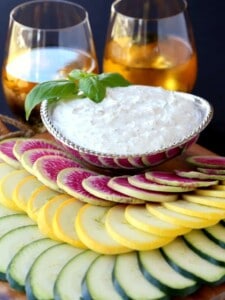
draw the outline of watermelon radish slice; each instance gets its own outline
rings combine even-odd
[[[177,199],[177,194],[168,193],[164,193],[142,189],[134,186],[130,184],[128,180],[129,176],[120,176],[112,178],[108,181],[108,186],[114,190],[118,192],[122,193],[128,196],[143,200],[143,201],[160,202],[169,201],[173,201]]]
[[[195,188],[190,187],[172,186],[161,184],[154,182],[146,178],[144,174],[136,174],[138,175],[129,176],[128,178],[128,182],[132,185],[139,188],[153,191],[168,192],[177,193],[182,192],[186,192],[191,191]]]
[[[204,187],[215,185],[219,182],[216,180],[204,180],[188,178],[181,177],[172,172],[156,171],[150,171],[145,173],[146,178],[155,182],[162,184],[167,184],[167,185],[191,187],[191,188]]]
[[[49,155],[55,155],[64,157],[69,158],[66,152],[64,151],[57,150],[53,149],[32,149],[25,151],[20,158],[20,162],[25,169],[30,173],[34,175],[33,165],[38,158],[43,157]]]
[[[208,174],[197,171],[189,171],[175,170],[175,172],[178,176],[188,178],[196,179],[211,180],[209,179],[216,180],[225,180],[225,175],[215,174]]]
[[[225,169],[225,157],[221,156],[191,156],[187,158],[187,161],[192,164],[199,167],[212,168],[221,169]]]
[[[91,176],[87,178],[82,181],[82,184],[85,190],[97,197],[114,202],[123,203],[131,203],[136,204],[143,203],[143,200],[137,199],[135,197],[131,197],[129,196],[114,190],[109,187],[108,184],[111,178],[111,177],[103,175],[99,175],[97,176]]]
[[[17,138],[10,138],[12,139],[7,139],[0,142],[0,159],[11,166],[18,169],[19,168],[21,168],[20,162],[17,159],[13,152],[13,150],[14,146],[19,139]]]
[[[48,155],[50,156],[45,156],[38,158],[35,162],[33,166],[33,171],[35,176],[44,184],[48,187],[54,190],[59,191],[61,191],[60,190],[57,184],[57,176],[60,171],[66,168],[71,167],[80,167],[80,165],[76,162],[71,159],[60,156],[54,155]]]
[[[219,169],[203,168],[199,167],[198,169],[197,167],[197,170],[203,173],[211,175],[225,175],[225,169]]]
[[[97,175],[96,173],[85,169],[79,168],[75,168],[71,167],[73,168],[67,168],[59,172],[58,176],[57,177],[57,183],[60,188],[70,195],[77,199],[86,203],[87,203],[100,206],[111,206],[115,203],[108,201],[104,200],[94,196],[84,189],[82,185],[82,181],[87,178],[91,176]]]
[[[44,139],[26,138],[28,139],[22,139],[17,141],[13,149],[13,152],[16,158],[19,160],[24,152],[31,149],[51,149],[62,150],[62,147],[61,147],[57,144],[51,141]]]

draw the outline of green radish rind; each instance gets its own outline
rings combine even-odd
[[[172,201],[176,200],[179,196],[175,193],[161,192],[147,190],[140,188],[136,187],[133,185],[129,183],[128,176],[117,176],[119,177],[114,177],[109,180],[108,182],[108,186],[112,189],[120,193],[122,193],[126,195],[135,199],[142,199],[138,201],[153,202],[159,202]]]
[[[208,187],[214,185],[215,185],[219,182],[216,180],[201,180],[189,178],[182,177],[175,174],[175,172],[159,171],[149,171],[145,173],[146,178],[160,184],[167,184],[173,186],[182,186],[195,188],[200,187]]]
[[[17,139],[15,144],[13,148],[13,152],[14,156],[18,159],[19,162],[21,160],[21,156],[28,150],[35,149],[50,149],[61,150],[62,152],[63,148],[60,145],[52,141],[46,139],[36,138],[20,138],[22,139]]]
[[[198,167],[208,168],[212,168],[225,169],[225,157],[221,156],[204,156],[198,155],[200,156],[193,156],[187,157],[186,161]]]
[[[136,174],[138,175],[128,176],[128,182],[132,185],[137,187],[140,188],[152,191],[161,192],[167,192],[176,193],[192,191],[194,189],[190,187],[184,187],[174,186],[159,184],[155,182],[151,181],[146,178],[145,174]]]
[[[111,181],[111,177],[103,175],[98,175],[94,176],[91,176],[87,178],[82,181],[82,186],[91,194],[97,197],[101,198],[105,200],[114,202],[119,203],[127,203],[140,204],[144,202],[144,200],[126,194],[121,191],[116,190],[110,183]]]
[[[225,175],[219,174],[212,174],[201,172],[200,170],[198,171],[189,171],[175,170],[175,172],[178,176],[186,178],[194,179],[211,180],[225,180]]]
[[[212,175],[225,175],[225,169],[221,169],[207,168],[199,167],[196,169],[202,173]]]

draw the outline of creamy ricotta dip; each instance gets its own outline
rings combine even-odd
[[[195,101],[195,97],[181,93],[176,93],[171,91],[167,91],[161,88],[137,85],[132,85],[127,87],[107,88],[106,96],[102,102],[96,103],[87,98],[66,100],[58,102],[51,107],[53,126],[63,135],[68,139],[80,146],[90,150],[107,154],[133,155],[152,152],[169,147],[180,142],[185,138],[190,136],[199,126],[203,118],[204,112],[199,101]]]

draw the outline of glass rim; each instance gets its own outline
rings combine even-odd
[[[144,18],[131,16],[120,11],[117,7],[118,4],[122,2],[125,0],[115,0],[112,4],[111,7],[111,12],[116,13],[119,15],[124,17],[128,19],[136,20],[151,21],[160,20],[168,18],[173,17],[185,11],[186,11],[188,5],[187,0],[180,0],[181,3],[183,3],[183,7],[180,10],[173,14],[171,14],[167,16],[160,17],[154,18],[148,17]],[[140,1],[136,0],[138,4],[140,3],[138,2]],[[129,1],[130,0],[126,0],[125,1]]]
[[[42,31],[44,32],[46,31],[50,32],[67,30],[71,28],[79,26],[82,24],[87,23],[89,24],[89,16],[87,10],[83,6],[73,2],[65,0],[33,0],[28,2],[24,2],[14,7],[10,12],[9,16],[10,20],[19,25],[22,27],[32,30]],[[37,4],[40,3],[61,3],[81,10],[84,14],[84,16],[80,22],[70,26],[58,27],[54,28],[50,28],[34,27],[27,25],[24,23],[20,21],[19,22],[15,16],[15,15],[17,11],[18,10],[24,7],[32,6],[33,4]]]

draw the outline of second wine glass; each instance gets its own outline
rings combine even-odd
[[[194,85],[196,80],[197,70],[197,57],[192,27],[187,11],[187,4],[185,0],[117,0],[112,4],[111,11],[111,16],[109,24],[103,63],[103,68],[104,72],[119,72],[132,83],[157,86],[161,86],[167,89],[188,92],[192,91]]]
[[[98,72],[98,67],[93,39],[87,12],[83,7],[68,1],[58,0],[37,0],[24,3],[11,10],[6,48],[5,61],[3,66],[2,83],[5,96],[7,102],[14,115],[23,121],[25,120],[24,103],[27,93],[37,84],[46,81],[65,78],[72,69],[81,69],[90,72]],[[40,116],[38,108],[32,114],[29,121],[32,125],[40,123]]]

